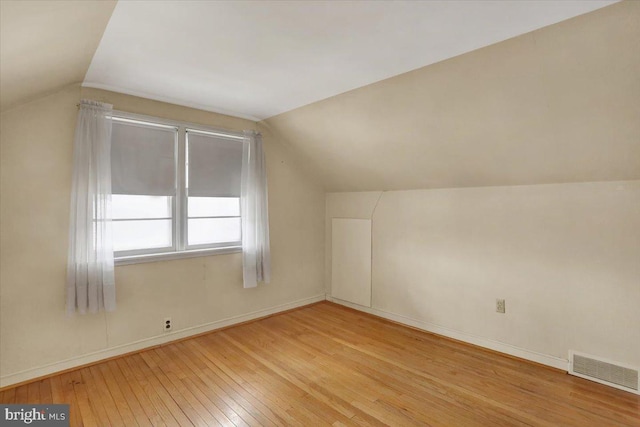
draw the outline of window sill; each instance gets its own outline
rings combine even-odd
[[[240,246],[231,246],[233,247],[228,247],[204,249],[162,253],[139,255],[114,258],[115,264],[117,266],[135,264],[153,262],[172,260],[197,257],[235,253],[241,252],[242,250]]]

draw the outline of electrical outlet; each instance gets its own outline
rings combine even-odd
[[[496,299],[496,312],[505,314],[504,313],[506,312],[505,307],[505,300],[503,299]]]
[[[168,332],[172,330],[172,321],[171,317],[168,317],[164,319],[164,324],[163,326],[164,332]]]

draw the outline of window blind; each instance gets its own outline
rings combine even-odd
[[[188,169],[188,196],[203,197],[240,197],[240,191],[242,160],[242,141],[190,131],[187,131]]]
[[[114,120],[112,128],[112,144],[111,159],[112,175],[112,194],[168,196],[174,196],[176,185],[176,142],[177,128],[149,126],[139,123],[119,122]]]

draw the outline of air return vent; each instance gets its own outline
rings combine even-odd
[[[577,376],[637,394],[640,394],[639,388],[639,372],[637,368],[633,368],[614,362],[606,361],[600,358],[588,355],[570,351],[570,366],[569,373]]]

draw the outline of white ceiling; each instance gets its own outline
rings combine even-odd
[[[252,119],[263,119],[378,81],[455,56],[606,6],[613,1],[376,1],[121,1],[117,5],[85,77],[84,85],[111,90]]]

